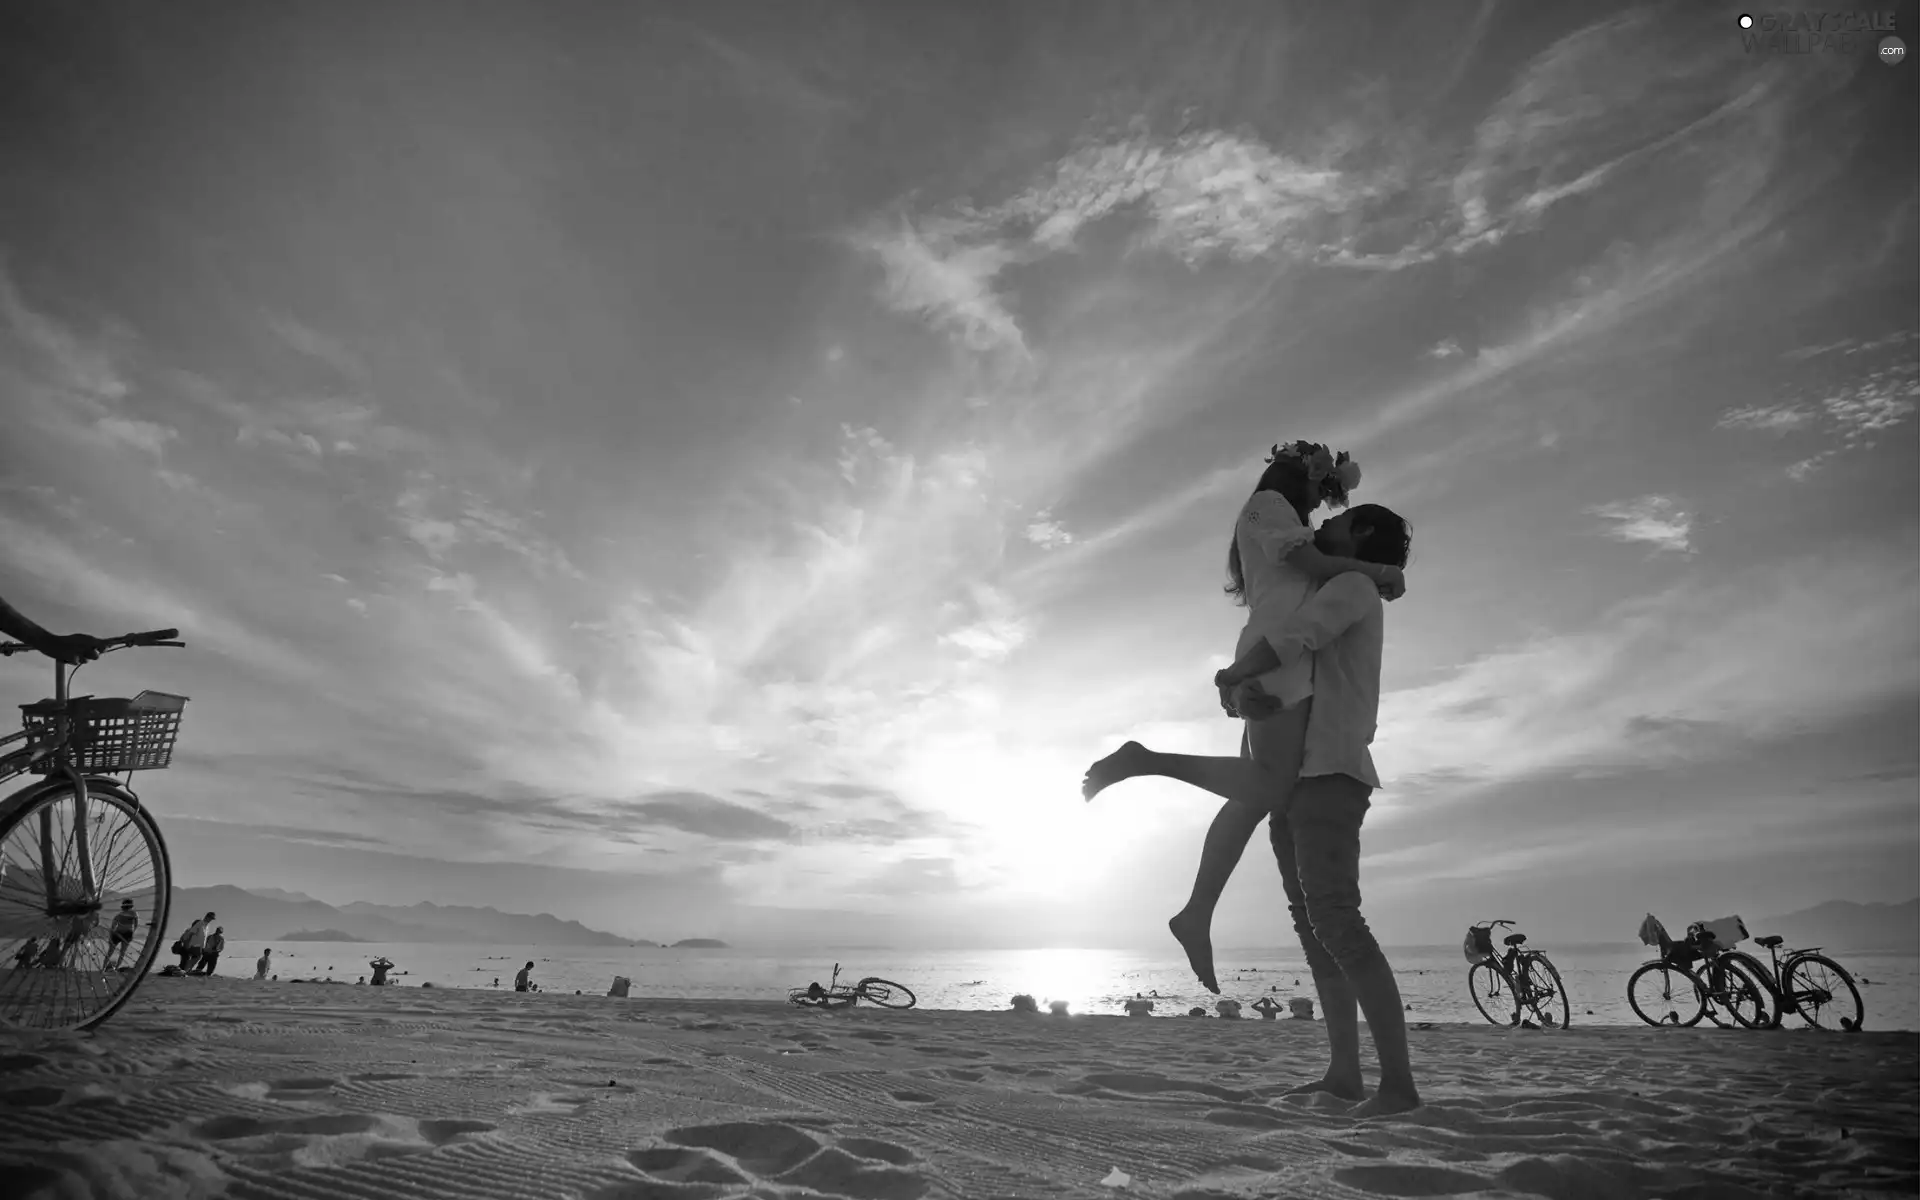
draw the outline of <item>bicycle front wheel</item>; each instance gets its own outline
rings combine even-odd
[[[35,1030],[77,1030],[97,1026],[124,1005],[138,987],[161,946],[167,925],[171,884],[169,855],[157,825],[128,790],[105,782],[88,785],[83,830],[80,804],[72,786],[57,786],[31,798],[0,820],[0,1024]],[[124,900],[138,920],[130,934],[118,917]]]
[[[1469,974],[1469,990],[1475,1006],[1488,1021],[1497,1026],[1518,1024],[1518,1007],[1504,975],[1492,963],[1480,962],[1471,966]]]
[[[1537,953],[1528,957],[1523,967],[1526,990],[1526,1005],[1543,1027],[1565,1029],[1570,1022],[1570,1003],[1563,983],[1556,969],[1544,954]]]
[[[1630,977],[1627,986],[1629,1002],[1636,1014],[1649,1025],[1691,1027],[1702,1019],[1706,1006],[1706,988],[1691,971],[1662,962],[1652,962],[1642,966]]]
[[[911,1009],[917,1002],[915,994],[904,985],[875,977],[868,977],[860,980],[855,986],[855,991],[861,998],[880,1006],[893,1009]]]
[[[1790,1004],[1808,1024],[1816,1028],[1855,1031],[1861,1029],[1864,1018],[1864,1007],[1858,990],[1850,976],[1838,963],[1822,955],[1810,954],[1793,961],[1785,973],[1785,998],[1782,1005],[1782,1013]]]

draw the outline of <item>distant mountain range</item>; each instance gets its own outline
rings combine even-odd
[[[358,940],[379,942],[484,943],[519,945],[650,946],[654,943],[622,937],[547,914],[531,915],[501,912],[491,907],[444,906],[428,903],[399,907],[356,902],[336,907],[300,894],[267,888],[243,889],[230,885],[173,889],[170,923],[179,931],[210,910],[229,941],[286,939],[291,932],[338,931]]]
[[[245,890],[256,896],[264,898],[300,903],[316,903],[315,898],[303,893],[268,887],[256,887]]]
[[[1749,930],[1754,936],[1777,935],[1785,938],[1787,947],[1819,945],[1840,951],[1888,951],[1920,954],[1920,897],[1899,904],[1829,901],[1785,915],[1746,921]]]

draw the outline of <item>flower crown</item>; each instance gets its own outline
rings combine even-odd
[[[1266,460],[1269,464],[1284,458],[1299,463],[1311,485],[1315,487],[1317,496],[1331,507],[1345,507],[1349,502],[1349,493],[1360,483],[1361,470],[1346,451],[1332,452],[1324,445],[1301,440],[1285,444],[1275,444]]]

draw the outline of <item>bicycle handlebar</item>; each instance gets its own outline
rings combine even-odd
[[[1511,927],[1515,925],[1515,921],[1503,919],[1498,919],[1494,920],[1476,922],[1476,926],[1483,926],[1489,928],[1503,925]]]
[[[102,653],[116,649],[130,647],[182,647],[186,644],[178,639],[179,629],[170,628],[143,632],[132,633],[100,639]],[[9,656],[22,652],[37,652],[35,647],[19,642],[0,643],[0,655]]]
[[[169,628],[139,633],[132,633],[104,640],[119,646],[184,646],[184,642],[180,641],[178,629]]]

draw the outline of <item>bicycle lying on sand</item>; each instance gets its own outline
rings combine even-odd
[[[1517,1026],[1535,1017],[1539,1026],[1565,1029],[1570,1022],[1570,1005],[1561,977],[1543,951],[1521,949],[1527,935],[1515,932],[1502,939],[1507,948],[1504,958],[1499,956],[1492,945],[1491,928],[1515,924],[1511,920],[1478,921],[1470,927],[1462,949],[1471,964],[1468,980],[1470,993],[1478,1010],[1491,1024]]]
[[[45,778],[0,801],[0,1024],[40,1030],[86,1029],[103,1022],[131,998],[164,941],[171,887],[169,852],[155,822],[130,786],[132,772],[168,766],[187,697],[149,691],[127,698],[70,697],[69,684],[78,665],[54,661],[55,697],[22,707],[23,729],[0,740],[0,748],[23,740],[24,745],[0,756],[0,780],[32,771]],[[102,652],[133,646],[180,646],[175,629],[101,639]],[[32,649],[20,643],[0,643],[0,655]]]
[[[790,1002],[803,1007],[834,1009],[849,1007],[862,1000],[891,1009],[911,1009],[917,1002],[914,993],[904,985],[875,977],[866,977],[849,986],[837,984],[840,964],[834,963],[831,983],[824,987],[815,981],[804,988],[791,989],[788,994]]]

